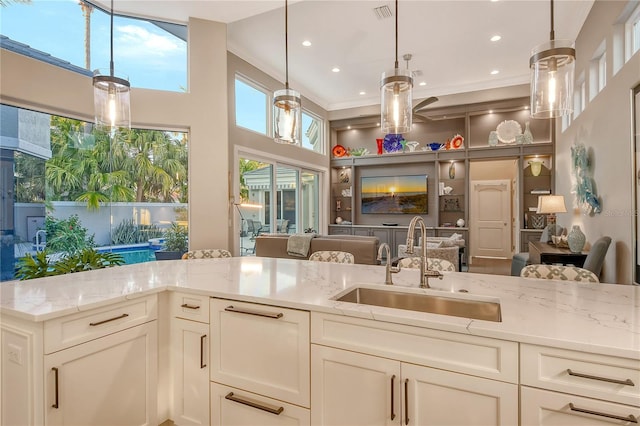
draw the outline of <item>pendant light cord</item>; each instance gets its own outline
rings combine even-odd
[[[399,68],[398,61],[398,0],[396,0],[395,3],[395,10],[396,8],[395,15],[395,64],[394,68],[397,69]]]
[[[554,0],[550,0],[550,18],[551,28],[550,35],[550,39],[552,42],[555,38],[554,25]]]
[[[111,4],[110,25],[110,76],[114,78],[114,72],[113,51],[113,0],[111,0]]]
[[[285,0],[285,89],[289,89],[288,74],[288,0]]]

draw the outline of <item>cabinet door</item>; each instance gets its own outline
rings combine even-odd
[[[302,426],[310,424],[310,415],[309,410],[290,404],[227,386],[211,383],[211,426]]]
[[[370,235],[378,238],[381,245],[383,243],[392,244],[392,242],[390,238],[390,231],[386,229],[372,228],[371,227]]]
[[[209,393],[208,324],[175,318],[172,321],[171,337],[173,381],[173,402],[172,419],[176,425],[209,425]]]
[[[601,426],[637,424],[640,419],[640,408],[613,403],[544,390],[529,388],[522,385],[521,392],[521,426]]]
[[[309,312],[220,299],[211,299],[211,380],[213,381],[303,406],[309,407],[310,384],[309,355],[310,348],[309,327]]]
[[[518,424],[518,389],[517,385],[441,370],[402,363],[403,412],[404,416],[403,423],[413,425],[434,425],[443,426],[450,425],[481,426],[500,425],[509,426]]]
[[[312,344],[311,352],[312,366],[312,382],[311,397],[312,405],[312,424],[317,425],[347,426],[368,425],[399,425],[401,417],[400,412],[400,363],[392,360]]]
[[[371,232],[370,228],[366,227],[353,227],[352,230],[353,235],[366,236],[371,236]]]
[[[45,420],[47,425],[157,425],[157,324],[153,321],[45,356],[44,363],[45,385]]]

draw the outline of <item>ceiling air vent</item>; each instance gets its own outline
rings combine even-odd
[[[382,5],[384,6],[377,7],[373,9],[374,12],[377,18],[380,20],[392,17],[393,15],[391,10],[389,6],[387,5]]]

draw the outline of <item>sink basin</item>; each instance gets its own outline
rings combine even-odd
[[[451,297],[419,293],[413,293],[364,287],[357,287],[334,299],[338,301],[400,309],[430,313],[483,320],[501,322],[501,313],[500,304],[495,301],[478,300],[465,297]]]

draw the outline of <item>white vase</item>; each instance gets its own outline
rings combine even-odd
[[[574,225],[571,230],[567,236],[567,241],[569,248],[572,253],[580,253],[584,247],[586,242],[586,238],[584,233],[583,233],[578,225]]]
[[[489,137],[488,142],[489,146],[496,146],[498,143],[498,136],[497,131],[491,131],[489,135]]]
[[[529,128],[530,123],[526,121],[525,125],[525,129],[523,133],[523,143],[525,144],[529,144],[533,143],[533,136],[530,130],[530,126]]]

